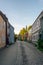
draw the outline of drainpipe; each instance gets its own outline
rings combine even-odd
[[[6,22],[6,46],[7,44],[7,20]]]

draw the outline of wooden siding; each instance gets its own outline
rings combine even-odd
[[[1,16],[0,14],[0,48],[4,47],[6,44],[6,27],[5,22]]]

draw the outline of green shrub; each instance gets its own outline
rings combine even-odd
[[[43,40],[39,39],[38,42],[38,47],[43,48]]]

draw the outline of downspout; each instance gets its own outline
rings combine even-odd
[[[6,46],[7,44],[7,20],[6,22]]]

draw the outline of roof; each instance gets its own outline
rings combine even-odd
[[[6,23],[8,20],[8,19],[5,14],[2,13],[2,11],[0,11],[0,14]]]
[[[2,11],[0,11],[0,14],[6,23],[7,21],[14,30],[14,27],[9,23],[8,19],[5,14],[2,13]]]
[[[40,16],[42,13],[43,15],[43,11],[41,11],[41,12],[32,25],[33,27],[33,25]]]

